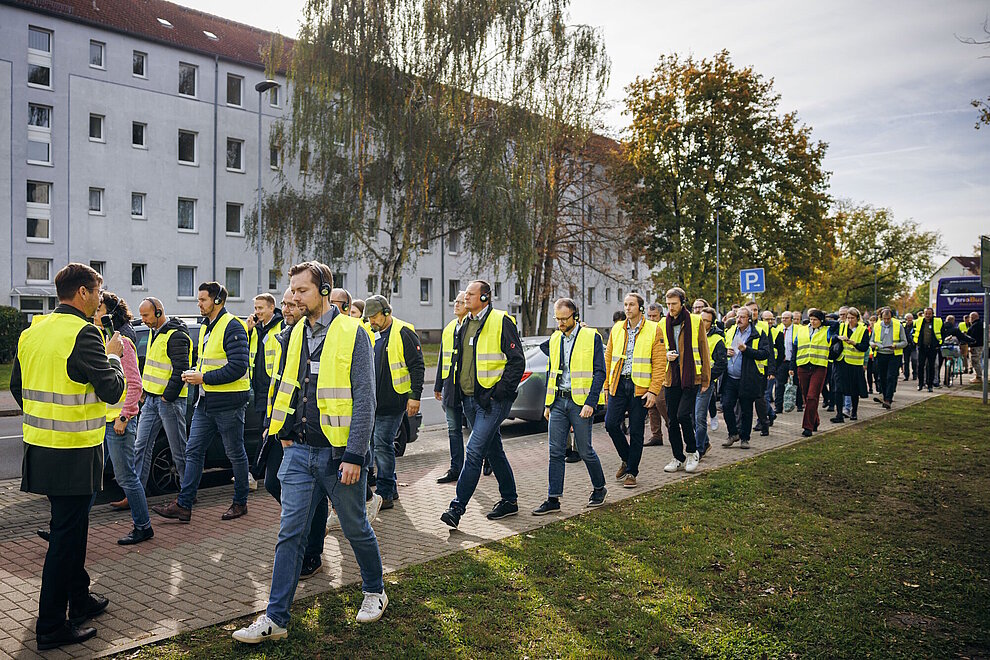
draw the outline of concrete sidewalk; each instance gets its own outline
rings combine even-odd
[[[12,394],[7,390],[0,390],[0,417],[13,416],[17,416],[21,415],[21,411]]]
[[[106,594],[112,602],[107,612],[93,621],[100,634],[84,644],[38,655],[33,632],[46,545],[33,531],[48,524],[48,500],[19,492],[17,479],[0,482],[0,554],[5,560],[0,568],[0,658],[63,658],[107,655],[264,610],[266,606],[279,519],[279,505],[261,488],[250,495],[248,516],[225,523],[219,518],[229,505],[232,487],[226,486],[201,491],[190,525],[154,519],[156,537],[150,542],[127,548],[116,545],[116,539],[131,529],[130,515],[99,506],[92,512],[87,563],[93,591]],[[583,511],[592,486],[582,463],[569,465],[561,516],[534,517],[528,513],[546,497],[548,450],[544,433],[506,439],[506,449],[518,483],[520,515],[493,523],[483,517],[498,498],[496,481],[484,477],[457,531],[451,531],[438,519],[453,496],[453,486],[434,483],[448,466],[446,431],[429,430],[398,464],[401,500],[375,523],[387,572],[522,532]],[[692,476],[684,473],[666,474],[661,469],[671,458],[669,446],[645,448],[638,489],[625,490],[612,478],[620,462],[601,424],[595,426],[593,441],[608,476],[609,503],[628,498]],[[781,414],[767,439],[754,434],[750,451],[718,446],[725,437],[724,422],[713,436],[713,449],[701,464],[699,474],[801,441],[799,413]],[[327,538],[322,572],[301,583],[296,596],[301,599],[359,580],[358,568],[340,532]],[[908,386],[898,391],[894,410],[935,396]],[[881,416],[885,411],[869,399],[860,408],[861,422]],[[823,409],[822,434],[835,429]],[[385,616],[403,616],[400,611]]]

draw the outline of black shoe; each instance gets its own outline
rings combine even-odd
[[[134,527],[129,534],[117,540],[117,544],[124,546],[137,544],[152,539],[154,536],[153,528],[149,526],[145,529],[139,529]]]
[[[837,416],[830,418],[829,422],[836,423],[844,423],[845,419],[841,416]]]
[[[458,480],[459,474],[452,469],[449,469],[444,475],[437,479],[437,483],[440,484],[453,483]]]
[[[518,506],[516,502],[510,502],[506,500],[500,500],[493,506],[492,510],[485,516],[490,520],[498,520],[518,513]]]
[[[769,427],[773,427],[776,417],[776,415],[775,415],[769,419],[768,424]]]
[[[764,437],[769,436],[769,427],[765,427],[760,430],[760,436]]]
[[[877,397],[873,397],[873,401],[877,403],[883,403],[883,401],[881,398]]]
[[[389,510],[394,508],[394,500],[398,498],[390,498],[382,497],[382,503],[379,510]]]
[[[38,650],[47,650],[56,648],[65,645],[81,643],[92,638],[96,635],[96,629],[91,627],[83,628],[78,627],[66,622],[62,627],[52,633],[44,634],[38,634],[36,638]]]
[[[41,529],[36,529],[36,535],[46,542],[50,542],[50,534],[49,530]]]
[[[835,411],[835,407],[833,405],[829,405],[826,409],[827,412],[833,412]]]
[[[483,476],[489,476],[493,474],[493,469],[491,465],[486,458],[483,462]]]
[[[533,516],[541,516],[553,513],[560,512],[561,509],[558,498],[549,498],[540,505],[540,506],[532,511]]]
[[[89,619],[99,615],[106,610],[109,604],[109,599],[102,595],[93,593],[89,593],[85,601],[77,606],[70,605],[68,621],[71,626],[78,626]]]
[[[587,505],[590,508],[599,507],[603,505],[608,492],[606,487],[601,487],[603,488],[593,490]]]
[[[796,407],[796,412],[803,412],[804,410],[803,406],[799,407]]]
[[[848,416],[851,421],[857,421],[858,419],[857,415],[855,413]]]
[[[311,557],[304,557],[304,559],[300,575],[301,578],[307,578],[315,574],[319,570],[322,565],[322,560],[320,556],[313,556]]]
[[[928,392],[931,393],[933,392],[933,389],[930,385],[928,388]]]
[[[803,437],[812,437],[813,434],[811,430],[807,429],[804,429],[802,433]]]
[[[566,453],[565,458],[565,463],[575,463],[581,460],[580,455],[576,450],[571,450]]]
[[[450,506],[440,517],[441,521],[443,522],[453,529],[457,529],[459,522],[462,514]]]

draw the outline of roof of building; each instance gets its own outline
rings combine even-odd
[[[0,0],[4,3],[71,21],[95,26],[186,50],[190,50],[259,68],[264,68],[262,53],[276,33],[267,31],[163,0]],[[295,41],[285,37],[284,54],[288,53]],[[288,58],[282,57],[283,69]]]
[[[953,259],[960,263],[963,267],[971,272],[975,275],[980,275],[980,257],[976,256],[954,256]]]

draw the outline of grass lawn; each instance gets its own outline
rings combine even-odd
[[[834,433],[516,537],[420,565],[385,577],[391,603],[382,623],[360,628],[353,620],[361,598],[356,585],[295,604],[289,639],[253,648],[234,645],[229,633],[247,620],[190,633],[126,657],[151,658],[306,657],[517,657],[879,658],[990,657],[990,446],[986,432],[987,412],[977,399],[942,397],[870,423]]]
[[[0,390],[9,390],[9,384],[12,371],[12,363],[0,363]]]

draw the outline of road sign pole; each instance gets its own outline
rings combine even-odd
[[[984,405],[988,405],[988,389],[990,385],[988,381],[988,363],[990,363],[990,321],[990,287],[990,236],[981,236],[981,262],[980,267],[981,285],[984,290],[983,319],[984,331],[984,338],[982,354],[983,362],[981,366],[982,372],[982,400]]]

